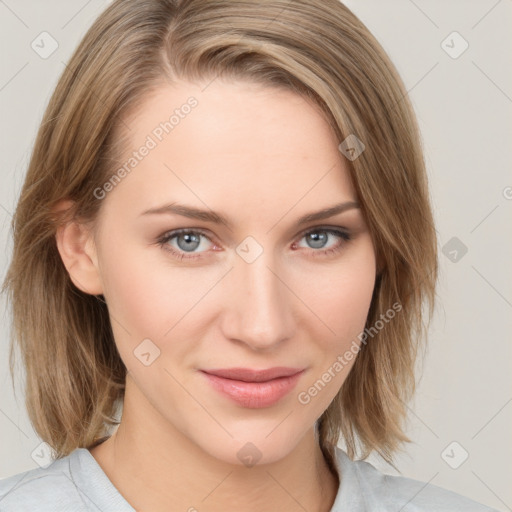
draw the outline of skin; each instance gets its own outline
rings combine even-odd
[[[70,223],[56,233],[60,254],[74,284],[86,293],[103,294],[108,305],[116,344],[128,372],[122,422],[112,437],[89,451],[122,495],[137,510],[165,511],[172,502],[173,510],[208,511],[242,510],[329,511],[339,488],[338,476],[330,473],[315,437],[314,424],[336,395],[354,363],[355,357],[306,406],[298,401],[298,393],[309,389],[363,331],[375,285],[376,264],[374,247],[361,209],[354,208],[320,221],[297,225],[300,216],[346,201],[358,201],[347,165],[329,126],[316,106],[292,92],[244,82],[215,81],[207,86],[183,82],[159,87],[125,120],[130,127],[127,159],[171,112],[193,95],[199,103],[102,201],[95,233],[86,224]],[[256,409],[242,407],[214,390],[197,369],[243,367],[262,369],[278,366],[306,368],[293,391],[271,407]],[[222,213],[232,222],[232,227],[172,214],[141,215],[145,210],[174,202]],[[165,245],[198,259],[178,259],[156,241],[167,232],[184,227],[203,231],[199,246],[176,236]],[[148,337],[161,353],[148,367],[133,354],[141,342]],[[235,250],[250,235],[264,251],[249,264]],[[258,448],[262,458],[253,467],[246,467],[236,455],[249,441]],[[351,233],[351,241],[321,230],[327,226]],[[307,233],[327,236],[323,244]],[[322,250],[339,247],[339,251],[325,255]]]

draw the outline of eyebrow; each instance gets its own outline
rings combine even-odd
[[[177,203],[173,203],[149,209],[141,213],[140,216],[158,214],[175,214],[189,218],[217,224],[223,224],[230,228],[232,227],[231,222],[223,215],[211,210],[204,210],[189,206]],[[322,220],[344,212],[351,209],[360,208],[360,204],[356,201],[346,201],[314,212],[308,213],[298,219],[297,225],[302,225],[311,222]]]

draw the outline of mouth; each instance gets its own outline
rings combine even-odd
[[[243,407],[250,408],[260,408],[269,407],[275,404],[292,391],[305,370],[304,368],[277,367],[263,370],[258,370],[242,368],[199,370],[207,379],[209,383],[215,390]]]

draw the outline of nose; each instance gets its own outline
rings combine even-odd
[[[285,276],[281,266],[276,265],[275,259],[271,257],[270,251],[265,251],[254,261],[249,263],[240,258],[235,261],[234,267],[227,277],[224,284],[224,292],[231,296],[225,302],[227,310],[223,310],[223,333],[226,338],[246,345],[255,351],[271,350],[293,336],[295,325],[293,311],[294,304],[297,300],[287,285]]]

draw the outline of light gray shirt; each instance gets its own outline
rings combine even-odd
[[[45,468],[37,468],[0,480],[0,512],[134,512],[135,510],[124,498],[114,486],[90,452],[84,448],[79,448],[66,457],[56,460]],[[352,461],[344,451],[337,446],[336,451],[336,462],[341,482],[331,512],[361,512],[365,511],[396,512],[444,511],[449,512],[497,512],[497,510],[480,504],[461,495],[434,485],[401,476],[386,475],[366,461]],[[202,508],[198,504],[197,511]]]

